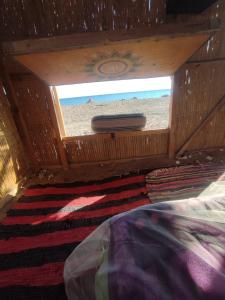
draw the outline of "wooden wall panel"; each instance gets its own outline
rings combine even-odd
[[[212,22],[221,21],[221,30],[208,42],[183,66],[176,73],[174,77],[174,85],[173,108],[171,126],[171,131],[170,150],[177,153],[179,150],[210,111],[225,94],[224,74],[225,74],[225,0],[218,2],[203,15],[210,16]],[[186,150],[194,150],[221,147],[225,145],[225,108],[222,108],[207,125],[203,127],[199,133],[191,141]]]
[[[206,32],[205,33],[185,34],[186,36],[174,35],[172,39],[170,34],[163,37],[146,37],[142,39],[115,42],[108,44],[102,43],[97,46],[87,47],[80,49],[74,49],[63,51],[29,54],[16,56],[15,59],[37,76],[50,85],[61,85],[79,83],[94,82],[110,80],[122,80],[166,76],[172,76],[179,67],[184,64],[191,55],[209,38],[210,34]]]
[[[109,30],[129,29],[154,24],[162,23],[165,19],[165,0],[128,0],[124,1],[112,0],[34,0],[2,0],[0,7],[0,36],[2,40],[14,40],[39,37],[45,37],[69,34],[77,32],[95,32]]]
[[[11,114],[8,101],[4,93],[2,84],[0,81],[0,199],[4,197],[9,191],[15,188],[18,182],[26,173],[28,165],[25,157],[24,150],[22,145],[13,120]],[[2,206],[2,202],[0,200],[0,207]]]
[[[160,130],[156,131],[150,131],[126,133],[116,133],[115,136],[111,136],[111,134],[103,134],[70,138],[66,138],[64,141],[67,153],[69,163],[97,162],[106,161],[111,161],[116,160],[150,156],[159,155],[166,155],[168,146],[168,140],[169,134],[168,130]]]
[[[32,159],[34,166],[40,168],[46,165],[60,165],[60,158],[59,149],[57,141],[57,132],[53,121],[51,112],[52,100],[49,88],[41,81],[32,75],[26,75],[14,77],[12,81],[15,91],[17,99],[17,105],[25,124],[27,133],[29,140],[24,141]],[[22,127],[21,130],[25,130]]]
[[[174,122],[173,129],[176,136],[175,140],[176,150],[180,148],[188,137],[201,122],[207,114],[225,94],[224,76],[225,72],[225,61],[223,62],[210,62],[202,64],[185,64],[176,74],[174,80],[174,109],[173,114]],[[197,140],[193,141],[192,148],[201,149],[202,145],[206,148],[221,141],[224,134],[225,123],[224,125],[225,117],[221,111],[220,116],[216,116],[212,122],[213,126],[210,127],[210,131],[215,132],[218,125],[224,129],[216,134],[222,135],[219,139],[215,136],[211,135],[212,141],[209,141],[211,139],[207,133],[205,139],[210,142],[208,143],[201,141],[201,137],[199,135]]]

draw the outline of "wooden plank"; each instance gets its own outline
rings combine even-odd
[[[72,182],[79,181],[86,182],[92,180],[96,180],[129,174],[129,172],[135,173],[139,173],[140,170],[151,170],[162,167],[167,167],[176,165],[174,160],[169,160],[167,156],[151,156],[143,158],[143,157],[132,159],[124,159],[115,161],[111,161],[102,163],[97,162],[91,163],[83,163],[73,164],[69,170],[63,170],[60,168],[54,169],[50,166],[48,174],[52,175],[50,179],[47,176],[41,179],[37,177],[30,178],[27,183],[28,185],[37,184],[46,184],[68,182]]]
[[[17,61],[21,63],[49,85],[58,85],[115,80],[156,77],[173,75],[176,71],[208,38],[209,34],[201,34],[192,36],[166,37],[160,40],[151,38],[127,43],[123,42],[112,43],[111,45],[104,45],[96,47],[91,47],[83,49],[78,49],[54,52],[39,53],[35,53],[27,55],[20,55],[15,57]]]
[[[225,61],[225,57],[221,57],[221,58],[212,59],[208,58],[210,59],[201,60],[197,61],[199,60],[191,60],[187,61],[186,65],[187,64],[202,64],[212,62],[223,62]]]
[[[129,158],[125,159],[125,158],[113,160],[108,160],[102,161],[100,162],[101,164],[100,168],[103,168],[104,164],[108,165],[112,165],[111,166],[112,169],[114,165],[123,165],[123,163],[130,163],[130,166],[132,166],[132,163],[138,165],[139,162],[144,161],[145,161],[145,164],[138,167],[139,170],[149,169],[150,168],[155,169],[161,167],[159,166],[164,166],[168,164],[171,165],[175,165],[175,161],[171,159],[170,159],[165,155],[151,155],[149,156],[144,156],[132,158],[133,159]],[[73,163],[69,166],[72,168],[84,167],[99,166],[99,162],[80,162],[82,163],[77,162],[79,163]],[[133,169],[128,168],[121,173],[119,174],[123,174]],[[146,160],[148,160],[148,162],[146,165]]]
[[[155,26],[138,28],[129,30],[115,31],[106,32],[108,31],[85,33],[80,33],[69,35],[44,38],[27,40],[7,42],[3,43],[3,52],[7,55],[17,56],[18,55],[36,53],[42,53],[55,51],[59,51],[92,47],[96,47],[100,45],[109,45],[116,42],[129,42],[139,41],[139,39],[152,38],[150,39],[157,40],[163,39],[166,37],[168,38],[181,37],[193,35],[209,35],[214,33],[218,30],[219,24],[213,24],[208,20],[200,21],[193,18],[192,22],[172,23],[166,23]]]
[[[135,173],[141,171],[141,175],[151,171],[155,169],[176,166],[175,160],[170,159],[166,156],[161,155],[157,156],[142,157],[134,159],[124,159],[117,161],[112,161],[105,163],[93,162],[95,163],[81,163],[73,164],[69,170],[62,170],[58,165],[58,169],[51,166],[47,167],[49,170],[45,177],[41,178],[37,177],[33,177],[28,179],[27,185],[40,184],[52,184],[66,182],[71,182],[80,181],[87,182],[91,180],[95,180],[107,178],[114,176],[118,176],[122,175],[129,174],[129,172]],[[212,153],[210,149],[201,154],[199,159],[202,163],[206,163],[208,161],[204,158],[210,155],[215,157],[215,162],[221,163],[220,162],[225,159],[225,151],[222,152],[215,149]],[[191,159],[180,161],[181,165],[185,165],[196,164],[196,156]],[[50,179],[48,175],[52,175]]]
[[[182,155],[191,143],[194,137],[196,137],[198,134],[210,120],[214,119],[213,118],[222,107],[224,106],[225,102],[225,97],[224,95],[210,111],[202,121],[196,128],[193,133],[189,136],[185,142],[179,150],[176,155],[178,157]]]
[[[175,138],[176,128],[176,100],[174,96],[174,95],[176,92],[176,87],[177,89],[176,82],[174,82],[174,78],[173,76],[171,81],[172,83],[171,88],[172,92],[170,101],[169,112],[169,136],[168,151],[169,157],[170,159],[175,157],[175,149],[176,145],[175,141],[176,137]]]
[[[51,120],[53,124],[54,129],[56,137],[57,144],[60,157],[61,162],[64,169],[68,169],[69,165],[68,166],[68,162],[64,145],[62,142],[61,136],[60,133],[59,124],[57,120],[57,117],[54,105],[53,104],[53,100],[50,96],[49,102],[49,105]],[[49,89],[49,97],[50,95],[51,97],[51,93]]]
[[[125,131],[117,132],[113,133],[113,137],[115,138],[120,137],[138,136],[155,135],[169,134],[169,128],[165,128],[165,129],[152,130],[134,131],[128,132],[130,131]],[[100,133],[98,134],[88,135],[72,137],[70,136],[66,136],[61,139],[65,142],[73,142],[77,139],[84,140],[94,140],[99,137],[102,138],[111,138],[112,136],[112,134],[110,133]]]
[[[58,97],[57,92],[55,87],[51,87],[53,88],[50,88],[51,93],[54,107],[55,109],[56,116],[61,138],[65,137],[66,135],[64,124],[64,122],[61,108]]]

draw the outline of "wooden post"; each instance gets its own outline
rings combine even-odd
[[[52,97],[54,94],[52,95],[52,92],[49,87],[47,87],[49,90],[49,95],[51,99],[48,100],[50,100],[49,103],[51,117],[55,131],[57,144],[62,165],[64,169],[68,169],[69,167],[65,149],[62,139],[60,131],[59,124],[57,119],[57,115],[53,101]],[[63,127],[64,129],[64,126]]]
[[[175,97],[176,91],[174,81],[174,76],[172,79],[172,84],[171,88],[172,94],[170,102],[169,111],[169,139],[168,150],[169,158],[171,159],[175,157],[176,145],[175,135],[176,131],[176,112]]]
[[[58,122],[59,132],[60,130],[60,135],[62,138],[66,136],[65,128],[64,123],[64,121],[61,108],[58,97],[57,92],[55,87],[51,87],[50,89],[53,101],[54,109],[55,109],[56,117]]]

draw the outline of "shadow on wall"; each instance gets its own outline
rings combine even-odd
[[[16,188],[19,180],[24,173],[25,169],[25,160],[23,155],[23,150],[14,122],[12,118],[8,101],[6,96],[1,82],[0,83],[0,198],[2,198],[10,191]]]

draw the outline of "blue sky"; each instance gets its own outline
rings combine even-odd
[[[171,90],[171,77],[157,77],[159,78],[135,79],[130,80],[110,81],[100,82],[86,83],[70,85],[58,86],[56,87],[59,99],[66,98],[81,97],[99,95],[115,94],[120,93],[138,92],[160,90]]]

